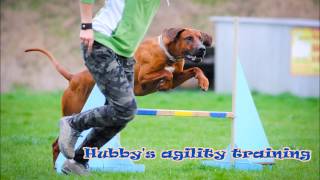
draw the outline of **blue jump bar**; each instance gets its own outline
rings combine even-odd
[[[138,109],[136,114],[139,115],[146,115],[157,116],[157,110],[147,109]]]

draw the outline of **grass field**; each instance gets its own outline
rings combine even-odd
[[[233,170],[226,170],[204,167],[197,160],[187,160],[180,162],[175,162],[158,158],[151,160],[142,159],[136,163],[144,163],[146,167],[146,173],[101,173],[93,172],[90,178],[95,179],[169,179],[319,179],[319,99],[306,99],[298,98],[287,94],[276,96],[263,95],[254,93],[254,99],[271,146],[276,150],[286,146],[297,149],[309,149],[313,151],[311,161],[305,163],[294,160],[277,161],[272,170],[266,169],[260,172],[245,172]],[[20,90],[8,93],[1,94],[1,179],[57,179],[74,178],[74,176],[57,175],[52,169],[51,152],[51,144],[58,134],[58,120],[60,116],[60,100],[61,92],[35,92]],[[214,120],[207,118],[161,117],[151,117],[139,116],[129,124],[122,134],[122,145],[129,149],[138,149],[144,147],[158,151],[172,149],[182,149],[187,146],[204,147],[212,147],[216,149],[223,149],[228,145],[230,137],[230,122],[222,120]],[[211,110],[231,110],[231,95],[218,95],[211,92],[202,92],[198,91],[175,91],[168,93],[157,93],[144,97],[138,97],[138,103],[140,107],[155,108]]]

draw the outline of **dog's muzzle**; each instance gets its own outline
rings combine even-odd
[[[203,59],[206,53],[206,50],[204,46],[202,48],[202,46],[196,50],[195,49],[195,53],[191,53],[193,54],[186,52],[185,55],[185,59],[189,61],[191,61],[197,63],[201,62]]]

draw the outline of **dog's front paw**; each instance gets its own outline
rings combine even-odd
[[[207,78],[203,75],[202,75],[198,77],[198,84],[200,88],[204,91],[207,91],[209,87],[209,82]]]

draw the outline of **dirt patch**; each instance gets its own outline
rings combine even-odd
[[[37,47],[49,49],[63,65],[72,72],[77,72],[84,68],[79,46],[79,13],[78,0],[72,0],[68,1],[60,0],[56,0],[40,1],[36,0],[28,1],[13,1],[3,0],[1,6],[1,92],[7,91],[18,86],[22,86],[37,90],[48,90],[65,89],[67,82],[54,69],[47,59],[43,56],[36,53],[25,54],[23,51],[28,48]],[[217,15],[221,16],[226,15],[269,17],[273,17],[308,18],[317,19],[319,13],[318,6],[314,0],[307,0],[303,1],[295,0],[270,0],[266,1],[254,0],[237,0],[221,1],[213,5],[208,4],[204,5],[190,0],[170,0],[171,4],[169,7],[165,0],[161,0],[161,6],[148,32],[147,36],[155,36],[160,34],[163,29],[170,27],[193,27],[213,34],[211,22],[207,18],[212,15]],[[102,0],[95,7],[100,7],[103,2]]]

